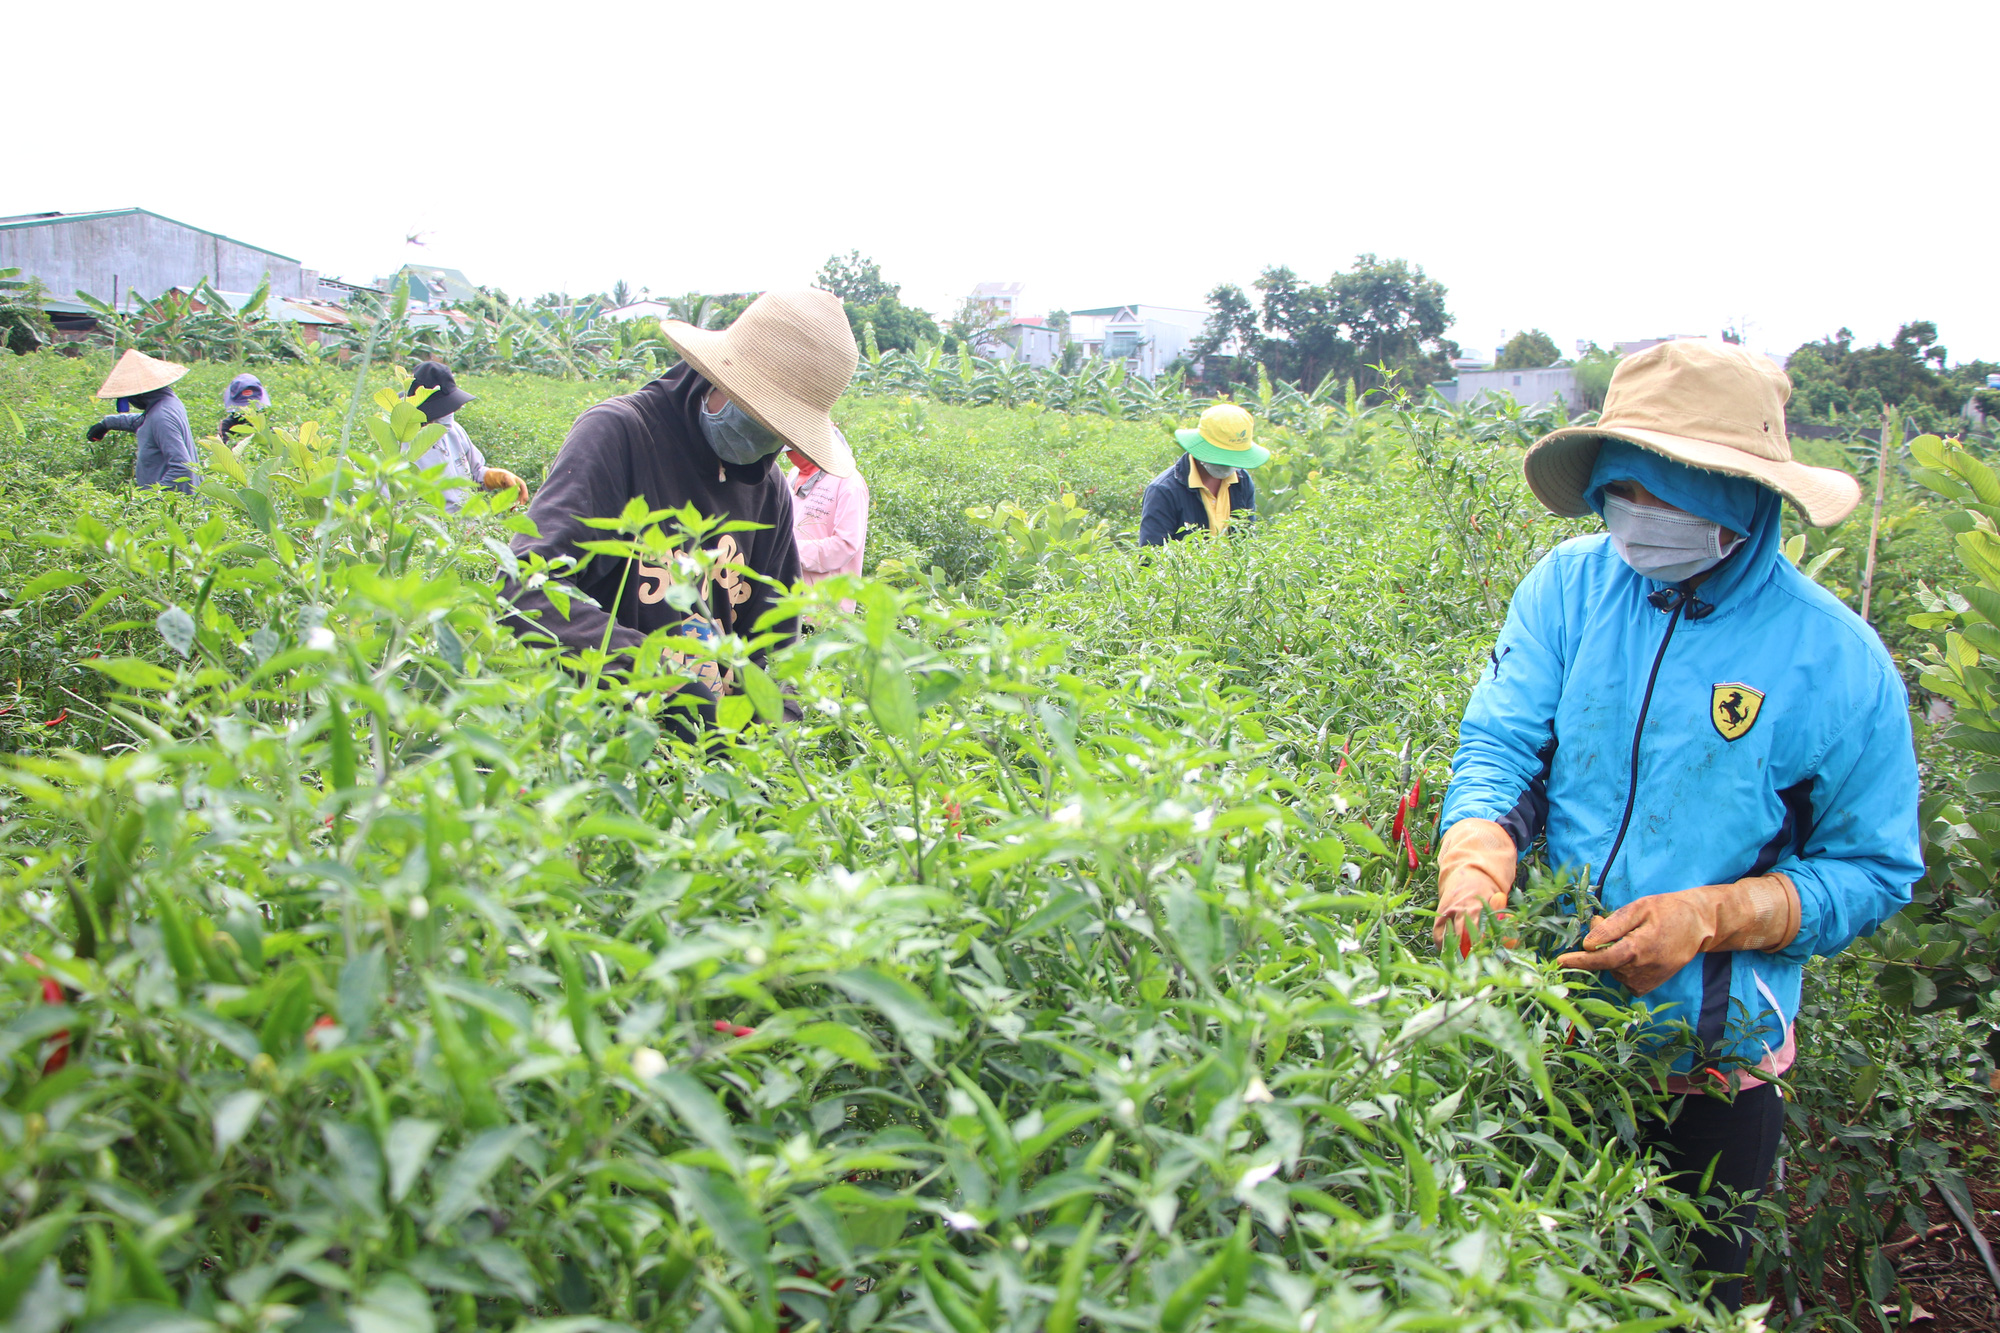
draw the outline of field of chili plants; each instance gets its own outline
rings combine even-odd
[[[850,399],[838,413],[876,486],[875,575],[794,598],[820,628],[758,664],[759,639],[711,649],[742,684],[698,747],[661,734],[664,643],[624,682],[558,667],[497,628],[499,575],[558,577],[507,552],[518,519],[474,501],[454,519],[411,463],[430,433],[387,386],[314,364],[273,371],[273,418],[192,497],[135,495],[83,449],[90,364],[25,357],[0,369],[15,465],[0,486],[0,609],[13,681],[0,812],[0,1315],[13,1329],[583,1330],[1282,1330],[1754,1328],[1711,1311],[1683,1245],[1699,1216],[1634,1146],[1661,1056],[1635,1044],[1639,1018],[1542,961],[1579,933],[1555,878],[1533,875],[1511,934],[1458,956],[1429,948],[1430,835],[1459,711],[1516,580],[1573,526],[1539,513],[1517,477],[1533,418],[1317,399],[1272,430],[1268,513],[1250,537],[1137,553],[1129,541],[1138,490],[1173,454],[1168,417],[940,402],[912,384]],[[1914,1304],[1884,1243],[1922,1213],[1930,1189],[1990,1180],[1989,1003],[1899,1003],[1860,959],[1816,970],[1801,1031],[1787,1194],[1767,1208],[1757,1283],[1774,1325],[1896,1328]],[[464,421],[494,459],[537,479],[571,414],[618,385],[474,377]],[[604,533],[600,556],[676,569],[687,601],[710,571],[701,519],[634,509]],[[1898,594],[1968,616],[1949,534],[1893,570]],[[1927,671],[1991,690],[1962,625]],[[1973,806],[1987,788],[1948,761],[1937,777]],[[187,380],[218,392],[234,367],[203,364]],[[1954,805],[1953,848],[1988,827]]]

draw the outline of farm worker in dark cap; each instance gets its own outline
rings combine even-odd
[[[1649,1131],[1690,1193],[1713,1162],[1715,1183],[1752,1196],[1763,1189],[1777,1150],[1784,1111],[1771,1079],[1792,1065],[1804,962],[1840,951],[1908,904],[1922,870],[1917,775],[1905,686],[1878,637],[1853,612],[1784,559],[1780,518],[1787,499],[1815,527],[1839,523],[1860,497],[1851,476],[1793,462],[1783,416],[1790,383],[1775,363],[1732,346],[1683,339],[1647,349],[1619,365],[1597,424],[1558,430],[1538,441],[1524,459],[1529,487],[1558,516],[1601,515],[1607,532],[1562,543],[1523,580],[1465,713],[1443,812],[1437,938],[1467,948],[1466,929],[1485,912],[1505,909],[1518,862],[1542,838],[1548,863],[1584,877],[1606,912],[1562,966],[1596,971],[1618,994],[1644,999],[1665,1042],[1672,1024],[1692,1029],[1695,1046],[1678,1054],[1667,1093],[1734,1091],[1686,1098],[1676,1118]],[[1708,1270],[1741,1275],[1749,1240],[1733,1228],[1698,1240]],[[1733,1276],[1716,1290],[1725,1305],[1740,1304],[1742,1280]]]
[[[483,490],[514,489],[520,503],[527,504],[529,495],[525,481],[507,469],[488,467],[483,454],[455,419],[455,412],[475,397],[458,386],[448,366],[428,361],[418,364],[405,397],[430,390],[418,405],[429,423],[446,425],[446,432],[418,461],[423,470],[443,465],[446,477],[476,480]],[[453,488],[443,493],[448,512],[457,513],[462,508],[467,491]]]
[[[255,375],[244,373],[233,378],[224,395],[225,413],[218,426],[218,434],[223,443],[229,444],[238,428],[248,430],[251,423],[242,413],[244,409],[252,408],[268,412],[270,405],[270,394]]]
[[[654,510],[691,505],[704,515],[756,524],[754,529],[712,536],[710,552],[720,562],[694,611],[677,609],[668,598],[674,572],[638,562],[598,558],[569,580],[593,601],[572,600],[563,613],[543,591],[509,583],[506,592],[519,609],[516,631],[574,654],[606,642],[623,667],[649,634],[662,630],[706,638],[720,632],[748,637],[779,594],[766,581],[789,588],[801,575],[790,490],[776,465],[778,452],[791,447],[833,478],[853,478],[855,461],[829,414],[858,365],[858,351],[840,301],[822,290],[766,292],[724,331],[703,330],[675,320],[662,327],[684,361],[640,390],[591,407],[578,418],[528,512],[541,535],[515,538],[514,550],[551,559],[583,556],[579,544],[606,535],[583,520],[618,516],[634,498]],[[709,663],[699,666],[670,707],[706,713],[732,683]]]
[[[200,483],[195,445],[185,407],[169,387],[187,373],[186,367],[129,350],[121,357],[96,394],[99,399],[118,399],[119,415],[106,416],[89,428],[86,438],[94,443],[111,431],[130,431],[136,434],[135,482],[139,487],[159,486],[189,494]]]
[[[1174,435],[1187,454],[1148,485],[1143,497],[1140,536],[1141,546],[1161,545],[1197,529],[1219,536],[1229,531],[1237,511],[1254,517],[1255,487],[1247,472],[1268,460],[1269,451],[1253,442],[1253,420],[1248,412],[1237,404],[1222,402],[1205,409],[1196,429],[1177,429]]]

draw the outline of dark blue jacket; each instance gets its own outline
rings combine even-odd
[[[132,432],[136,434],[135,483],[138,487],[159,486],[189,494],[200,482],[196,449],[185,407],[171,390],[162,390],[158,399],[142,411],[104,417],[101,423],[106,429]]]
[[[1164,545],[1169,539],[1180,539],[1189,528],[1207,533],[1209,524],[1207,512],[1200,495],[1190,487],[1190,469],[1196,465],[1191,456],[1183,456],[1148,485],[1144,494],[1139,542],[1143,546]],[[1233,530],[1240,530],[1255,513],[1255,488],[1248,471],[1238,468],[1230,492]],[[1239,512],[1246,515],[1240,523],[1236,517]]]

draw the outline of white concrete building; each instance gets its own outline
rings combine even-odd
[[[1560,401],[1566,412],[1573,414],[1581,409],[1582,397],[1575,380],[1574,370],[1566,365],[1539,369],[1489,370],[1461,371],[1454,380],[1435,382],[1432,389],[1447,401],[1465,406],[1484,396],[1510,395],[1524,407],[1536,407]]]
[[[191,289],[205,278],[217,289],[251,292],[268,277],[274,298],[317,297],[320,275],[293,258],[135,207],[73,214],[46,212],[0,218],[0,267],[14,267],[42,282],[52,299],[77,309],[71,299],[78,290],[122,309],[152,299],[173,288]]]
[[[1124,359],[1130,372],[1150,380],[1158,376],[1199,338],[1208,318],[1205,311],[1133,303],[1071,312],[1071,338],[1083,347],[1084,354]]]

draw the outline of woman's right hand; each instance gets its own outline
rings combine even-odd
[[[86,436],[88,442],[98,442],[108,433],[109,427],[105,422],[99,421],[88,428]]]

